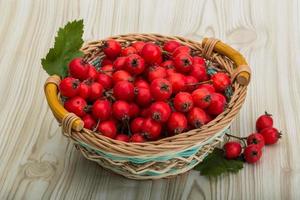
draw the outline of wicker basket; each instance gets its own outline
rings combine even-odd
[[[48,78],[44,88],[48,103],[55,117],[62,126],[62,132],[74,142],[76,146],[87,159],[94,161],[103,167],[126,177],[133,179],[156,179],[168,177],[183,173],[191,169],[197,164],[222,141],[223,136],[240,109],[245,99],[247,87],[250,79],[250,70],[244,58],[235,50],[216,39],[205,39],[200,43],[180,37],[172,37],[155,34],[130,34],[116,36],[111,38],[118,40],[124,46],[136,41],[152,41],[161,44],[169,40],[176,40],[192,49],[194,54],[200,55],[218,64],[220,68],[227,71],[230,75],[233,81],[233,95],[226,110],[212,121],[198,129],[196,129],[170,137],[151,142],[143,143],[127,143],[111,139],[83,128],[83,121],[72,113],[68,113],[60,103],[57,85],[59,84],[60,78],[54,75]],[[82,49],[88,61],[92,63],[96,60],[103,57],[102,48],[103,40],[88,42]]]

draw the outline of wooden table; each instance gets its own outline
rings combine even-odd
[[[0,128],[0,199],[153,199],[300,199],[300,193],[300,122],[299,118],[300,110],[300,58],[300,5],[299,1],[245,0],[241,1],[227,0],[204,1],[200,0],[169,0],[163,1],[155,0],[107,1],[27,0],[19,1],[1,0],[0,5]],[[246,101],[240,113],[232,125],[232,132],[237,135],[245,136],[253,131],[256,117],[266,110],[273,113],[277,127],[283,130],[284,135],[279,144],[265,149],[262,160],[257,165],[246,165],[244,169],[237,174],[223,176],[216,179],[208,179],[193,171],[173,179],[152,181],[135,181],[126,179],[103,170],[95,164],[84,159],[61,133],[58,125],[48,107],[43,92],[43,84],[47,76],[40,63],[41,59],[52,45],[58,28],[70,20],[84,18],[85,30],[84,38],[87,40],[103,38],[112,35],[135,32],[148,33],[152,32],[171,35],[178,35],[200,41],[204,36],[213,36],[219,38],[240,50],[248,60],[253,70],[253,77]]]

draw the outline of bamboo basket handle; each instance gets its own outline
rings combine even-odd
[[[54,76],[50,76],[45,83],[44,88],[45,95],[49,106],[53,113],[56,119],[61,123],[70,113],[66,110],[64,108],[61,104],[58,98],[58,86],[60,82],[60,77],[56,75],[52,75]],[[83,121],[79,118],[76,118],[72,124],[72,129],[76,131],[79,131],[83,129],[83,125],[84,125]]]
[[[244,86],[246,86],[249,84],[251,76],[251,71],[249,66],[244,57],[237,51],[231,47],[221,41],[209,38],[204,38],[202,42],[203,47],[204,46],[209,43],[212,43],[213,50],[218,53],[226,56],[230,59],[235,63],[237,67],[234,72],[232,77],[233,81],[235,79],[240,84]]]

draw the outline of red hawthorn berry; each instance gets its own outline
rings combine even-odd
[[[230,78],[226,73],[220,72],[218,72],[214,74],[211,79],[213,83],[214,88],[219,92],[223,92],[230,86],[231,82]]]
[[[174,99],[174,106],[177,111],[182,112],[186,112],[190,111],[193,107],[194,103],[193,104],[193,99],[191,94],[186,92],[181,92],[177,93]]]
[[[260,133],[264,138],[265,144],[270,145],[277,143],[279,139],[280,139],[282,134],[275,128],[271,127],[270,128],[266,128],[261,131]]]
[[[256,162],[261,158],[262,154],[262,150],[259,146],[252,144],[248,146],[247,146],[244,151],[244,157],[247,163],[251,163],[251,164]]]
[[[247,145],[255,144],[256,145],[260,147],[261,148],[263,148],[265,144],[264,138],[261,134],[257,133],[254,133],[250,134],[247,138]]]
[[[240,143],[235,141],[232,141],[228,142],[224,145],[223,150],[224,148],[225,157],[228,159],[234,159],[238,157],[241,153],[242,151],[242,147]]]
[[[272,115],[266,112],[265,113],[265,114],[260,116],[257,120],[256,123],[256,127],[257,131],[260,131],[266,128],[270,128],[273,127],[273,122]]]
[[[108,39],[110,40],[105,41],[103,47],[103,51],[105,55],[109,58],[113,59],[120,55],[122,49],[120,43],[117,41],[112,39]]]

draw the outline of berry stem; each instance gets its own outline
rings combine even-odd
[[[98,71],[104,73],[109,72],[114,72],[114,70],[101,70],[101,69]]]
[[[271,118],[272,114],[271,114],[266,111],[265,110],[265,115],[268,116],[270,116]]]
[[[98,119],[97,122],[96,126],[94,127],[93,131],[94,133],[97,129],[100,123],[100,119]]]
[[[246,137],[240,137],[226,133],[225,135],[229,137],[230,137],[241,140],[245,140],[248,138]]]
[[[199,83],[185,84],[188,86],[195,86],[203,84],[209,83],[213,82],[210,80],[206,80],[208,81],[197,82]]]
[[[162,53],[167,55],[170,56],[171,56],[171,53],[167,52],[169,51],[162,50]]]
[[[125,123],[126,123],[128,131],[129,136],[133,135],[132,134],[130,130],[129,119],[130,118],[126,119]]]
[[[240,137],[236,136],[226,133],[225,135],[230,138],[234,138],[240,140],[243,144],[244,148],[248,145],[246,143],[247,137]]]
[[[126,118],[125,116],[122,120],[122,133],[124,133],[124,128],[128,130],[128,135],[131,136],[132,134],[130,130],[130,127],[129,122],[130,118],[126,116]]]
[[[107,90],[109,91],[105,91],[104,94],[105,97],[112,102],[115,102],[116,100],[114,96],[113,95],[113,91],[111,90]]]

